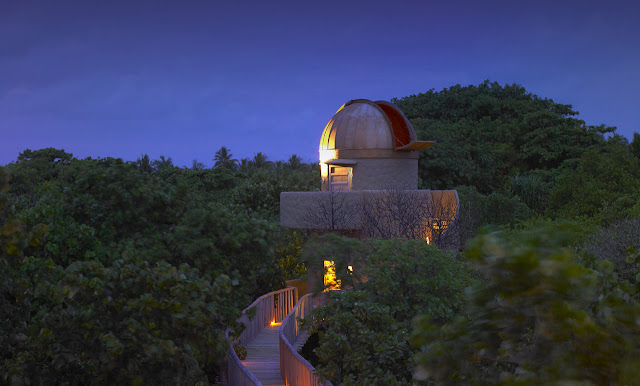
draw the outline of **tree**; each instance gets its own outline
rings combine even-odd
[[[531,173],[527,175],[517,175],[511,178],[511,185],[509,193],[513,196],[517,197],[520,201],[527,205],[530,209],[539,213],[543,213],[547,206],[550,194],[551,184],[544,181],[540,175]]]
[[[615,127],[599,126],[588,126],[582,121],[573,117],[577,114],[570,105],[558,104],[549,99],[539,97],[528,92],[521,86],[515,84],[502,86],[495,82],[486,81],[478,86],[453,86],[438,92],[433,90],[423,93],[393,100],[412,122],[419,138],[439,142],[435,147],[420,153],[419,174],[424,188],[445,189],[460,185],[475,186],[480,193],[487,194],[500,189],[509,183],[509,177],[532,170],[541,169],[549,170],[559,167],[564,161],[577,158],[591,146],[603,143],[603,134],[615,132]]]
[[[298,279],[303,277],[306,273],[306,265],[299,259],[306,241],[306,237],[304,237],[304,232],[297,231],[291,229],[281,228],[279,234],[278,241],[275,248],[275,254],[278,259],[278,263],[285,279]]]
[[[229,197],[233,203],[249,211],[254,215],[264,218],[276,218],[279,213],[280,193],[287,191],[311,191],[319,185],[319,179],[316,173],[305,171],[296,171],[288,170],[284,172],[271,169],[261,168],[263,169],[251,168],[230,192]]]
[[[203,170],[207,167],[201,162],[198,162],[195,158],[192,163],[191,171],[192,170],[196,171]]]
[[[20,154],[17,159],[17,162],[38,162],[42,164],[51,163],[68,163],[72,160],[73,156],[72,154],[66,152],[62,149],[48,148],[33,151],[29,149],[27,149]]]
[[[0,166],[0,273],[0,337],[0,378],[5,382],[18,383],[22,380],[21,376],[11,378],[5,367],[6,362],[22,354],[22,348],[27,338],[24,332],[25,323],[29,320],[36,309],[37,300],[33,299],[32,293],[36,284],[30,276],[34,273],[39,264],[33,262],[33,258],[26,258],[25,253],[41,246],[47,231],[47,227],[40,224],[30,229],[19,220],[10,216],[7,192],[9,191],[9,175],[4,168]],[[42,275],[37,279],[47,280],[51,279],[50,275]]]
[[[630,146],[631,153],[637,158],[640,159],[640,134],[636,132],[634,132],[632,141],[629,146]]]
[[[585,261],[594,259],[593,263],[596,267],[606,261],[613,263],[614,269],[617,275],[618,282],[621,283],[625,280],[640,287],[640,276],[637,276],[640,271],[640,218],[628,217],[630,218],[617,219],[603,227],[592,232],[580,245],[583,252]]]
[[[317,375],[322,379],[326,379],[337,385],[411,385],[411,351],[407,340],[408,330],[389,315],[389,308],[373,301],[365,292],[348,292],[341,294],[329,293],[330,300],[327,305],[314,310],[310,318],[304,320],[303,328],[308,328],[310,334],[318,334],[320,343],[314,351],[319,363],[315,366]]]
[[[246,172],[247,171],[248,171],[251,166],[251,160],[248,158],[244,158],[240,160],[238,164],[240,171]]]
[[[412,318],[420,313],[426,312],[436,320],[446,321],[451,319],[463,304],[463,289],[470,280],[468,273],[460,261],[421,240],[372,240],[360,241],[329,234],[316,239],[305,248],[305,261],[317,269],[321,267],[324,259],[334,261],[337,279],[350,290],[338,292],[331,291],[328,304],[313,311],[310,318],[304,319],[303,328],[318,334],[319,342],[315,352],[318,358],[316,370],[319,375],[335,384],[358,385],[381,384],[412,384],[411,375],[413,352],[409,345],[409,331]]]
[[[238,162],[237,160],[232,158],[232,154],[230,153],[229,149],[223,146],[215,153],[214,160],[214,167],[221,167],[231,169],[235,169]]]
[[[608,220],[628,214],[629,209],[638,201],[638,187],[640,183],[640,165],[621,138],[612,137],[605,145],[588,150],[583,155],[573,166],[569,165],[562,170],[551,192],[551,198],[548,213],[554,216],[568,218],[597,216]]]
[[[7,170],[12,175],[11,191],[16,194],[29,193],[35,198],[35,193],[33,189],[38,185],[46,181],[50,181],[56,179],[63,170],[70,164],[73,159],[73,155],[62,150],[53,148],[44,148],[46,149],[34,150],[27,149],[18,156],[16,163],[8,166]]]
[[[154,169],[158,171],[168,170],[174,167],[173,162],[171,157],[165,158],[165,156],[161,155],[159,160],[154,160],[152,163]]]
[[[109,268],[94,260],[73,263],[63,270],[58,267],[48,267],[50,279],[39,285],[37,317],[22,321],[28,323],[27,327],[12,331],[25,337],[18,347],[19,354],[7,359],[1,366],[13,383],[46,384],[60,382],[72,384],[103,383],[165,383],[170,380],[192,384],[213,379],[224,357],[225,347],[224,332],[228,318],[237,316],[237,308],[225,306],[224,298],[231,292],[231,280],[223,275],[213,282],[203,279],[196,270],[185,264],[176,267],[163,261],[152,262],[130,257],[115,262]],[[32,273],[42,276],[46,269],[39,269]],[[35,258],[31,265],[44,263]]]
[[[268,161],[267,157],[264,153],[260,152],[258,152],[253,158],[251,161],[251,165],[256,168],[267,168],[272,166],[274,162]]]
[[[235,184],[235,173],[223,168],[195,172],[181,168],[171,168],[172,173],[141,173],[136,163],[126,163],[119,159],[71,160],[45,179],[35,178],[42,170],[29,168],[27,159],[10,167],[25,175],[33,185],[26,185],[29,191],[37,192],[26,206],[23,200],[30,192],[5,192],[5,175],[0,168],[0,371],[0,380],[17,384],[149,383],[153,384],[214,382],[228,346],[224,339],[224,330],[234,324],[241,310],[265,292],[282,288],[284,266],[274,254],[276,225],[247,214],[239,207],[225,207],[217,194],[211,194],[210,190],[221,189],[227,191]],[[285,262],[289,268],[296,269],[294,258]]]
[[[136,163],[139,170],[144,173],[149,173],[153,172],[154,167],[151,161],[149,155],[145,154],[143,155],[137,159]]]
[[[487,234],[475,239],[465,254],[466,258],[478,268],[485,278],[467,291],[468,297],[462,316],[443,326],[433,323],[427,315],[416,320],[412,343],[420,350],[414,375],[416,379],[446,384],[540,384],[557,383],[632,384],[640,375],[637,351],[640,344],[640,335],[636,322],[640,316],[640,304],[637,300],[637,290],[629,284],[617,286],[611,262],[600,263],[595,270],[579,264],[573,248],[567,248],[568,236],[560,229],[552,227],[511,234],[499,233]]]
[[[302,161],[302,160],[298,155],[294,154],[294,155],[290,156],[286,164],[287,167],[293,170],[297,170],[302,168],[306,166]]]

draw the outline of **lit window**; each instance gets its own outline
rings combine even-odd
[[[329,289],[334,290],[340,289],[340,281],[336,277],[335,262],[326,260],[324,262],[324,282],[325,288]]]

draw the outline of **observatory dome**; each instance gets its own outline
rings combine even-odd
[[[347,103],[341,107],[326,125],[321,138],[319,150],[350,149],[395,149],[393,133],[390,122],[382,109],[372,102],[365,100],[355,100]]]
[[[392,188],[417,189],[418,173],[418,151],[433,145],[432,141],[417,141],[416,133],[405,115],[393,104],[383,101],[374,102],[364,99],[358,99],[347,102],[336,112],[324,129],[319,146],[319,154],[322,180],[321,191],[378,190]]]
[[[320,152],[328,150],[389,150],[410,151],[421,150],[431,146],[434,142],[417,141],[415,132],[410,122],[396,106],[388,102],[382,101],[373,102],[365,99],[358,99],[347,102],[340,108],[326,125],[322,135],[319,148]]]

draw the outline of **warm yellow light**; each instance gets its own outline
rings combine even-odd
[[[271,321],[270,324],[271,326],[275,326],[276,325],[275,321]]]
[[[348,265],[348,267],[347,267],[350,272],[353,272],[353,266],[352,265]]]
[[[429,244],[430,244],[430,239],[427,235],[426,239],[426,243]]]
[[[319,160],[321,164],[325,164],[326,162],[330,160],[337,159],[338,155],[336,150],[320,150],[319,153]]]
[[[325,272],[324,277],[324,285],[329,289],[335,290],[340,289],[340,282],[337,280],[335,270],[335,265],[333,261],[329,261],[325,260],[324,263]]]

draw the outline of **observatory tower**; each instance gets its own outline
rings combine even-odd
[[[419,151],[434,145],[434,141],[419,141],[411,124],[404,114],[394,105],[388,102],[357,99],[345,103],[327,123],[322,133],[319,146],[319,157],[321,173],[321,190],[314,192],[282,192],[280,198],[280,222],[282,227],[309,229],[321,231],[346,231],[361,237],[396,238],[423,238],[430,242],[437,241],[454,221],[458,212],[459,202],[456,190],[418,190],[418,165]]]

